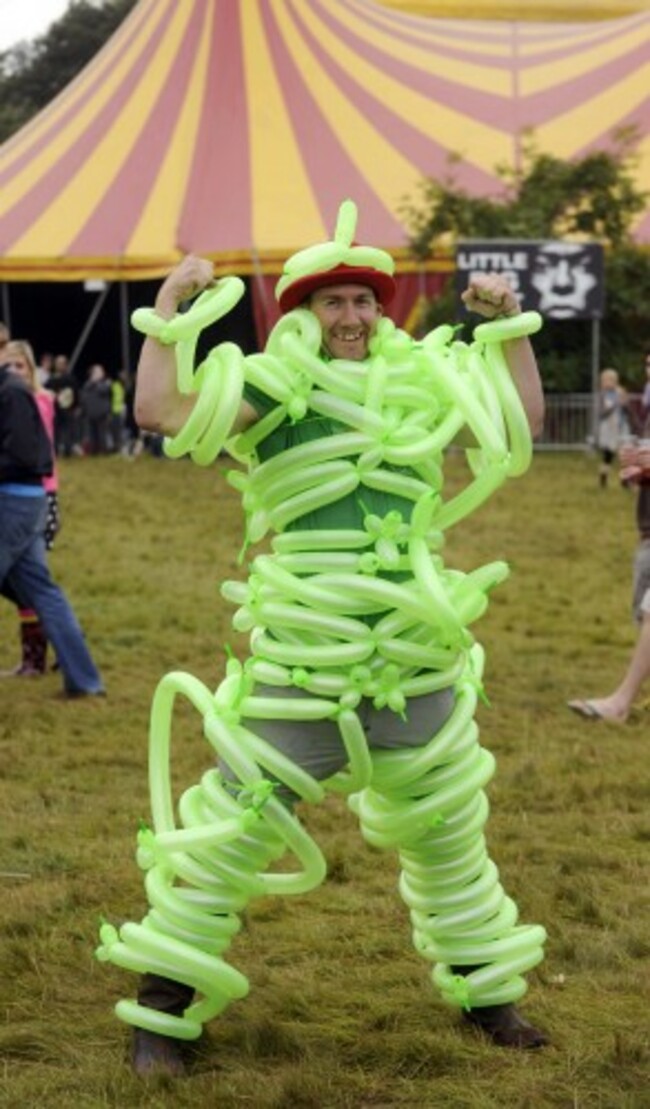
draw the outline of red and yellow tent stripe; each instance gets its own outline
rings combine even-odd
[[[348,195],[360,206],[360,238],[394,251],[405,269],[409,264],[402,209],[424,176],[446,177],[453,159],[455,179],[472,194],[497,194],[502,187],[494,167],[518,161],[522,132],[533,129],[538,148],[566,158],[611,144],[617,128],[632,124],[640,131],[638,182],[650,189],[650,13],[645,10],[621,18],[581,23],[539,23],[425,18],[368,0],[142,0],[102,51],[46,109],[0,148],[0,280],[134,279],[158,276],[189,250],[213,257],[220,272],[274,272],[290,251],[330,236],[339,202]],[[650,241],[650,215],[635,228],[639,241]]]

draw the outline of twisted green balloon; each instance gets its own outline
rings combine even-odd
[[[381,249],[353,244],[357,221],[357,208],[352,200],[345,200],[340,207],[333,241],[313,245],[292,255],[285,264],[282,275],[276,286],[276,294],[278,298],[295,280],[317,273],[324,273],[342,264],[350,266],[367,267],[392,275],[394,271],[394,261],[391,255]]]

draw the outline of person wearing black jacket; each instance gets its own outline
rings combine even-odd
[[[0,369],[0,591],[11,600],[35,610],[56,652],[64,682],[64,692],[70,696],[96,695],[104,692],[101,676],[91,656],[76,617],[66,596],[52,578],[47,564],[44,531],[47,512],[47,500],[41,479],[52,472],[52,450],[35,401],[29,389],[4,359]]]
[[[84,421],[85,450],[92,455],[108,453],[109,427],[111,412],[111,401],[112,387],[103,365],[96,363],[90,367],[88,379],[81,389],[80,403]]]
[[[70,457],[76,453],[82,453],[79,441],[79,421],[80,417],[78,384],[74,374],[68,368],[68,360],[66,355],[57,355],[54,360],[53,370],[45,383],[45,387],[55,394],[56,401],[55,420],[55,448],[57,456]]]

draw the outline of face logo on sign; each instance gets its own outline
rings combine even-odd
[[[592,259],[588,251],[578,244],[553,243],[540,248],[535,256],[530,281],[540,296],[538,310],[548,317],[560,319],[583,315],[588,305],[589,294],[598,284],[597,276],[591,271]]]

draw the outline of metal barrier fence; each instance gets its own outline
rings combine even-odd
[[[594,396],[590,393],[573,393],[571,394],[546,394],[545,399],[546,414],[543,434],[535,442],[535,448],[542,450],[585,450],[594,448],[595,408]],[[629,411],[631,419],[631,429],[635,432],[639,431],[641,397],[633,393],[629,398]]]
[[[574,393],[572,394],[546,394],[545,399],[545,420],[543,433],[535,442],[536,449],[549,450],[586,450],[593,444],[594,404],[593,393]]]

